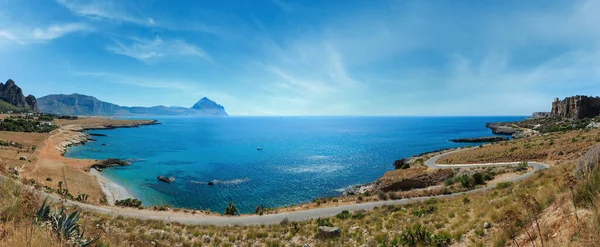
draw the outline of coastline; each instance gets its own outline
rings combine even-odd
[[[129,198],[135,198],[126,188],[122,186],[110,179],[102,175],[99,171],[94,168],[90,168],[89,174],[95,177],[99,183],[101,188],[107,199],[108,205],[115,205],[116,200],[123,200]]]
[[[94,117],[87,117],[74,120],[54,120],[60,127],[52,132],[38,147],[34,154],[36,158],[35,162],[26,166],[22,176],[28,179],[34,179],[42,185],[57,190],[62,182],[62,188],[67,189],[69,196],[77,197],[81,193],[89,196],[88,202],[94,204],[101,204],[107,201],[112,205],[117,200],[125,199],[133,196],[124,187],[105,177],[91,167],[100,161],[92,159],[83,159],[64,157],[70,146],[82,145],[94,139],[85,130],[98,129],[133,128],[141,126],[158,124],[156,120],[118,120]]]

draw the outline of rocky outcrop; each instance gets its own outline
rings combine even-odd
[[[534,112],[532,115],[533,118],[542,118],[551,116],[551,112]]]
[[[509,138],[504,136],[491,136],[487,137],[467,138],[463,138],[448,140],[452,142],[465,143],[473,143],[492,142],[505,141],[509,140]]]
[[[493,134],[502,135],[511,135],[519,131],[513,127],[505,125],[506,124],[500,123],[486,123],[486,127],[490,129],[491,129]]]
[[[126,161],[118,159],[110,158],[109,158],[91,166],[93,168],[100,171],[103,169],[110,167],[119,166],[126,166],[131,165],[131,162]]]
[[[600,115],[600,97],[593,97],[585,96],[577,95],[579,96],[568,97],[563,100],[556,98],[552,104],[552,109],[551,116],[555,117],[566,118],[574,118],[578,119],[589,118],[595,117]]]
[[[443,169],[427,170],[426,171],[424,167],[420,172],[415,170],[411,172],[405,176],[385,176],[381,178],[376,182],[377,186],[377,190],[385,192],[392,191],[402,191],[420,188],[424,188],[435,185],[445,181],[445,180],[454,176],[454,171],[451,169]]]
[[[5,84],[0,82],[0,99],[14,106],[30,110],[34,112],[38,112],[39,111],[36,99],[33,95],[29,95],[25,97],[21,88],[17,86],[13,80],[9,79]]]
[[[339,227],[334,227],[320,226],[318,229],[318,234],[320,238],[330,238],[337,237],[341,236],[341,231]]]
[[[598,144],[589,149],[587,153],[580,157],[578,164],[574,171],[575,176],[581,179],[590,174],[596,169],[597,169],[600,164],[600,144]]]

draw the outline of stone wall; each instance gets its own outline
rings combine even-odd
[[[579,119],[595,117],[600,115],[600,97],[596,97],[582,96],[579,95],[577,96],[568,97],[563,100],[556,98],[552,105],[552,116],[556,117],[571,118],[575,118]]]

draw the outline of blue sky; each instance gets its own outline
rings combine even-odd
[[[549,111],[553,98],[575,95],[600,95],[600,1],[360,1],[344,0],[320,1],[264,0],[209,1],[107,0],[89,1],[67,0],[26,0],[14,1],[0,0],[0,80],[14,79],[26,92],[36,95],[80,93],[94,96],[105,101],[128,106],[176,105],[189,107],[202,97],[206,96],[225,106],[231,115],[527,115],[534,111]]]

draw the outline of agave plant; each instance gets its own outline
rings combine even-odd
[[[41,222],[45,222],[49,223],[57,238],[58,239],[77,246],[89,246],[98,240],[99,235],[91,239],[87,239],[84,235],[85,231],[80,226],[78,222],[80,214],[79,211],[74,211],[73,213],[69,214],[65,211],[63,206],[59,211],[57,207],[52,213],[49,206],[53,203],[48,203],[46,199],[36,214],[36,218]]]

